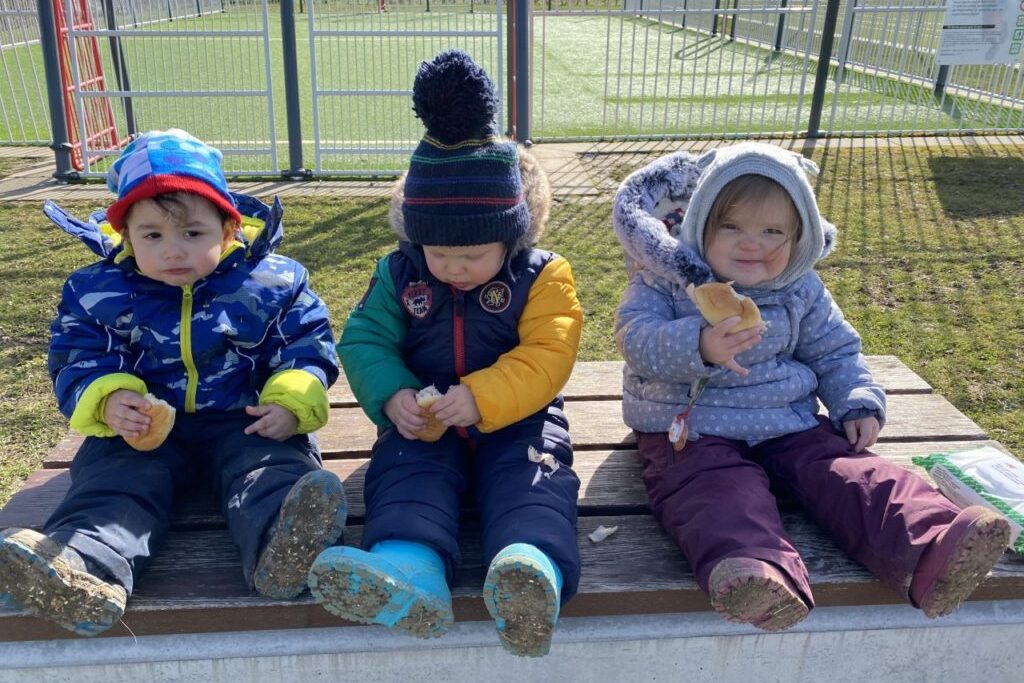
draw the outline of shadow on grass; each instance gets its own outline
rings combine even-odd
[[[1013,217],[1024,215],[1024,159],[1017,157],[967,157],[939,156],[928,158],[928,165],[933,175],[938,199],[944,212],[951,218]],[[984,201],[979,201],[979,197],[984,197]]]

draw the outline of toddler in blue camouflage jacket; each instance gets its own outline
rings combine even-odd
[[[324,469],[312,433],[327,421],[327,391],[339,371],[325,305],[309,287],[307,271],[295,261],[273,253],[282,239],[281,207],[228,191],[219,151],[180,130],[152,131],[134,139],[111,167],[107,183],[119,199],[106,210],[80,222],[49,201],[43,209],[61,228],[83,240],[102,260],[72,273],[64,286],[50,345],[48,365],[61,411],[86,438],[71,466],[71,489],[41,530],[7,529],[0,534],[0,593],[26,610],[83,636],[108,630],[121,617],[141,571],[166,536],[176,494],[206,479],[221,503],[229,531],[240,552],[245,579],[261,596],[291,598],[305,590],[307,570],[315,556],[341,536],[346,510],[340,480]],[[149,407],[158,398],[176,408],[176,421],[166,441],[143,453],[128,443],[150,431]]]

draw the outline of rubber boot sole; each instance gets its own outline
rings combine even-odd
[[[712,607],[729,622],[750,624],[764,631],[773,632],[783,631],[802,621],[809,614],[809,609],[781,572],[773,566],[762,561],[745,558],[726,558],[718,563],[712,571],[709,580]]]
[[[269,541],[261,554],[253,576],[255,589],[262,596],[277,599],[295,598],[306,589],[309,569],[318,554],[337,541],[342,534],[345,525],[347,509],[341,482],[333,473],[323,470],[315,470],[302,476],[293,486],[284,500]]]
[[[923,586],[918,604],[927,617],[935,618],[951,614],[976,589],[1006,550],[1011,533],[1009,523],[1000,515],[980,506],[964,508],[937,541],[935,546],[923,560],[923,566],[916,571],[911,586],[911,594],[918,592],[917,585]]]
[[[538,657],[549,654],[553,631],[558,616],[559,600],[556,589],[544,571],[541,564],[529,556],[512,554],[496,560],[492,563],[484,583],[483,596],[486,608],[495,622],[498,634],[505,649],[518,656]]]
[[[62,546],[40,533],[25,529],[8,529],[0,535],[0,594],[6,594],[9,602],[81,636],[92,636],[107,630],[123,616],[127,595],[123,587],[103,580],[85,571],[84,566],[74,566],[62,553]]]

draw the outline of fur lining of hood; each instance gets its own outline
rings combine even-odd
[[[612,218],[616,234],[627,255],[640,265],[662,278],[681,285],[705,283],[716,279],[703,257],[703,227],[717,195],[727,183],[744,174],[763,175],[778,182],[791,196],[800,217],[802,230],[790,263],[780,276],[757,285],[755,289],[778,289],[796,281],[833,250],[836,242],[836,228],[820,215],[807,175],[817,175],[817,166],[797,153],[762,143],[741,143],[695,155],[679,151],[662,157],[626,177],[616,195]]]
[[[510,257],[532,247],[537,243],[545,228],[550,214],[551,202],[551,190],[547,176],[537,159],[519,144],[519,166],[523,191],[530,217],[530,228],[514,245],[510,245],[509,252]],[[409,242],[408,236],[405,231],[402,207],[404,196],[405,174],[401,175],[393,186],[388,215],[391,228],[402,242]]]

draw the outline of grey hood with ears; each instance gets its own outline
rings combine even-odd
[[[752,174],[762,175],[776,181],[789,193],[799,213],[802,229],[789,265],[778,277],[758,285],[756,289],[778,289],[796,281],[835,248],[836,228],[821,216],[807,174],[817,175],[817,167],[799,154],[762,143],[741,143],[695,156],[686,152],[676,152],[660,158],[630,175],[621,185],[615,199],[613,221],[617,235],[627,255],[641,266],[666,280],[679,284],[708,282],[715,278],[703,257],[704,228],[715,198],[727,184],[741,175]]]
[[[509,246],[509,258],[524,250],[532,247],[537,243],[545,228],[550,213],[551,199],[550,185],[546,174],[535,157],[520,145],[518,149],[519,155],[519,167],[523,192],[530,217],[530,227],[515,244]],[[404,225],[402,206],[404,198],[405,173],[394,183],[389,209],[389,221],[392,229],[401,241],[409,241]]]

